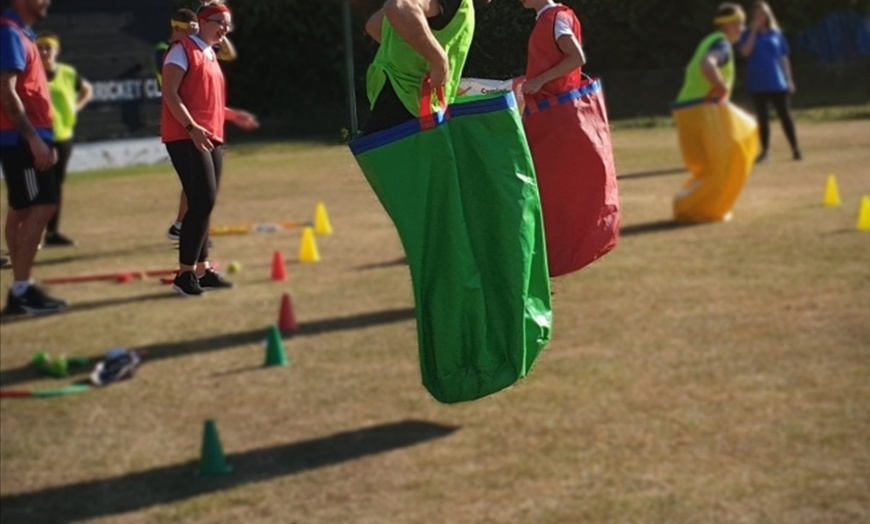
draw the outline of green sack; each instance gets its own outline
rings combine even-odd
[[[533,165],[513,94],[458,99],[449,109],[450,119],[438,113],[355,140],[350,146],[366,178],[396,226],[410,265],[416,309],[420,363],[423,384],[436,400],[446,403],[474,400],[508,387],[529,372],[536,358],[550,340],[552,323],[551,299],[540,201]]]

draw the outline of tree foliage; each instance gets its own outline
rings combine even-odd
[[[346,111],[342,0],[229,0],[237,27],[231,36],[239,51],[239,59],[228,67],[231,100],[265,116],[286,117],[312,114],[315,108],[338,113]],[[717,0],[562,0],[577,12],[582,24],[584,44],[591,72],[682,67],[702,37],[710,31]],[[518,0],[495,0],[489,4],[478,1],[476,37],[465,72],[467,76],[505,78],[522,73],[525,67],[527,38],[534,23],[534,13],[524,9]],[[832,11],[850,9],[867,12],[870,0],[771,0],[783,31],[795,33]],[[353,14],[353,42],[357,93],[363,93],[366,68],[378,47],[364,32],[364,24],[369,15],[383,4],[383,0],[350,0]],[[174,0],[177,7],[189,7],[197,0]],[[752,5],[743,1],[747,9]]]

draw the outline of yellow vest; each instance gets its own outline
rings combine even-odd
[[[76,82],[77,74],[75,69],[68,65],[59,63],[54,78],[48,83],[54,112],[53,126],[55,142],[66,141],[72,139],[77,117],[76,107],[78,95],[76,88]]]

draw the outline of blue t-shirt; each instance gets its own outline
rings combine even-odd
[[[24,71],[26,66],[26,57],[25,48],[19,32],[16,28],[5,25],[0,25],[0,71],[14,71],[20,73]],[[24,25],[19,16],[9,8],[2,13],[3,17],[14,21],[24,28],[25,35],[32,40],[35,40],[36,36],[32,29]],[[0,146],[16,145],[19,141],[19,133],[14,130],[0,131]],[[52,130],[39,128],[36,132],[47,141],[52,139]]]
[[[20,37],[20,34],[16,28],[4,24],[0,26],[0,70],[5,71],[10,71],[23,72],[26,66],[26,58],[25,49]],[[24,26],[17,14],[9,8],[2,13],[3,17],[17,22],[22,26]],[[24,31],[31,39],[35,39],[35,35],[29,27],[25,27]]]
[[[747,88],[750,93],[769,92],[784,92],[788,90],[788,79],[782,63],[782,58],[788,56],[790,52],[787,42],[781,32],[772,29],[757,34],[754,47],[747,61],[746,73],[747,77]],[[738,46],[743,46],[749,35],[748,31],[741,36]]]

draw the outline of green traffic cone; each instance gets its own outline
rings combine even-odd
[[[216,426],[214,420],[208,420],[205,422],[202,442],[200,465],[196,473],[199,476],[219,476],[227,474],[232,471],[232,467],[226,463]]]
[[[266,342],[267,345],[266,356],[264,367],[285,366],[289,366],[289,360],[286,354],[281,333],[277,326],[273,325],[269,329]]]

